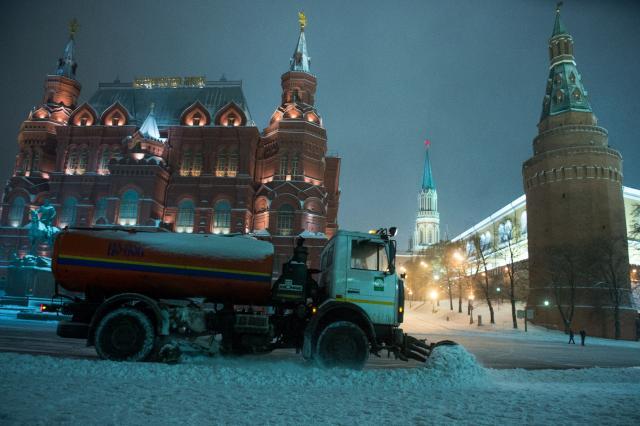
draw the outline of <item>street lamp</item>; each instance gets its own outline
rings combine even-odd
[[[468,313],[470,316],[470,320],[469,324],[473,324],[473,309],[474,309],[473,305],[473,301],[475,298],[474,294],[472,293],[470,293],[468,297]]]
[[[545,307],[548,307],[550,304],[549,300],[544,300],[543,304],[544,304]]]
[[[435,307],[435,302],[438,297],[438,293],[437,290],[433,289],[435,290],[431,290],[430,295],[430,297],[432,301],[432,312],[434,313],[436,312]]]

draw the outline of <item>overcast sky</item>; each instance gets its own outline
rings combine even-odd
[[[81,26],[77,38],[78,78],[83,87],[81,101],[89,98],[101,81],[129,81],[138,76],[184,76],[205,75],[210,79],[241,79],[254,121],[262,130],[280,100],[280,75],[286,71],[298,36],[297,10],[304,10],[308,18],[307,39],[312,71],[318,78],[317,106],[327,128],[329,150],[342,156],[340,227],[364,230],[375,227],[395,225],[400,226],[399,244],[405,249],[413,227],[422,170],[424,138],[431,139],[433,171],[438,191],[442,236],[452,237],[522,194],[521,163],[531,156],[548,70],[547,42],[553,27],[555,2],[546,0],[328,1],[118,1],[99,2],[58,0],[54,2],[16,1],[4,5],[0,20],[2,63],[0,79],[2,86],[0,179],[9,177],[17,150],[16,133],[31,107],[41,101],[44,76],[53,71],[67,39],[69,19],[77,17]],[[640,88],[640,1],[567,0],[562,10],[563,21],[574,38],[576,61],[600,124],[609,130],[610,145],[623,152],[625,185],[640,188],[639,148]]]

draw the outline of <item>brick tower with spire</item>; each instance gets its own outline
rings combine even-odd
[[[561,21],[559,4],[556,10],[555,23],[549,43],[550,67],[537,135],[533,141],[533,156],[523,164],[522,170],[528,218],[528,237],[530,288],[527,307],[535,311],[533,322],[544,326],[561,329],[586,330],[588,335],[608,337],[635,338],[634,312],[630,307],[629,286],[628,255],[622,185],[622,158],[620,153],[609,146],[607,130],[598,126],[588,95],[575,62],[573,39]]]
[[[430,246],[439,242],[440,238],[439,215],[437,202],[438,198],[430,161],[430,143],[427,139],[425,142],[425,156],[421,188],[418,194],[418,206],[413,241],[412,251],[417,252],[424,250]]]

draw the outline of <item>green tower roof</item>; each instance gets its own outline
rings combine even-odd
[[[540,120],[568,111],[593,112],[590,103],[588,93],[584,86],[573,55],[573,40],[571,36],[566,30],[560,19],[560,2],[556,10],[554,31],[549,41],[550,58],[551,64],[549,71],[543,104],[542,112]]]

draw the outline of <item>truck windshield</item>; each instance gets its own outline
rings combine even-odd
[[[387,254],[384,245],[368,241],[358,240],[352,241],[351,254],[351,268],[356,269],[386,271],[388,270],[389,266]]]

